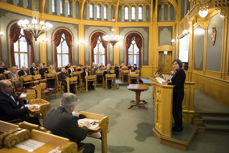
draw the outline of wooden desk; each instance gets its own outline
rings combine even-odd
[[[92,113],[86,112],[78,112],[81,114],[86,116],[86,118],[93,119],[95,119],[99,121],[99,125],[98,128],[94,129],[89,129],[89,132],[100,132],[101,134],[101,139],[100,137],[102,149],[102,153],[107,153],[107,136],[108,130],[109,118],[106,116],[99,114]]]
[[[106,88],[109,88],[107,87],[108,85],[108,80],[111,80],[113,82],[113,86],[116,87],[116,74],[107,74],[105,75],[106,81],[105,79]]]
[[[139,84],[139,74],[133,73],[129,73],[128,76],[128,84],[131,84],[131,80],[134,79],[136,80],[137,84]]]
[[[47,84],[49,80],[54,80],[54,87],[56,90],[57,86],[56,73],[46,73],[44,74],[45,76],[46,81],[47,79]],[[50,87],[49,86],[49,88],[50,88]]]
[[[67,92],[70,93],[70,86],[71,84],[75,84],[75,92],[77,95],[77,82],[78,78],[76,76],[74,77],[70,77],[72,78],[67,77],[66,79],[67,83]]]
[[[88,82],[94,82],[94,90],[96,90],[96,75],[88,75],[90,76],[85,76],[86,86],[86,92],[88,92]]]
[[[149,86],[148,85],[138,84],[131,84],[127,87],[128,89],[129,90],[134,91],[136,94],[136,100],[132,100],[131,102],[135,102],[137,103],[132,105],[127,109],[130,109],[135,106],[138,107],[142,108],[147,109],[144,104],[147,103],[144,101],[146,100],[140,100],[140,96],[141,92],[145,91],[149,89]],[[145,103],[143,104],[140,104],[140,103],[141,101]]]
[[[103,74],[104,70],[97,70],[96,72],[96,76],[98,80],[98,77],[102,77],[102,84],[98,84],[98,83],[97,81],[97,85],[101,85],[104,86],[104,79]]]
[[[125,76],[127,76],[128,78],[129,70],[121,70],[121,76],[120,74],[121,78],[121,79],[124,83],[125,79]]]

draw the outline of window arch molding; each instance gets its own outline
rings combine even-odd
[[[18,41],[20,39],[21,35],[21,28],[17,25],[18,20],[15,20],[10,23],[9,23],[7,27],[8,35],[7,44],[9,44],[10,54],[11,64],[12,66],[16,65],[15,59],[14,48],[14,43]],[[33,37],[31,33],[27,31],[23,30],[24,35],[22,36],[26,38],[25,39],[27,43],[28,49],[28,56],[29,54],[28,61],[28,67],[31,66],[29,65],[35,61],[34,52],[34,46]]]
[[[91,63],[93,63],[95,61],[94,56],[94,49],[96,46],[97,42],[100,36],[102,45],[104,47],[105,51],[105,63],[102,64],[107,65],[107,54],[108,44],[104,39],[103,41],[103,37],[106,33],[103,31],[95,31],[93,32],[92,32],[89,38],[90,38],[89,41],[91,42],[89,42],[91,46]]]
[[[128,55],[128,50],[130,47],[131,43],[133,39],[133,37],[135,37],[135,41],[137,46],[139,49],[139,62],[138,64],[140,68],[142,64],[141,60],[143,51],[143,45],[144,41],[143,37],[139,32],[135,31],[130,31],[132,32],[128,32],[125,36],[125,40],[124,38],[125,42],[126,54],[126,65],[128,65],[129,58]]]
[[[56,66],[58,66],[57,53],[57,47],[60,45],[62,36],[64,33],[66,41],[66,42],[69,49],[69,54],[68,52],[69,58],[69,64],[73,65],[72,64],[72,53],[74,38],[72,32],[68,29],[64,27],[60,27],[56,29],[55,29],[52,35],[53,37],[52,41],[53,39],[54,54]]]

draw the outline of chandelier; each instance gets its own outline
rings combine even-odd
[[[121,40],[125,39],[124,38],[124,37],[120,35],[116,35],[112,34],[113,35],[107,35],[103,36],[103,39],[108,42],[114,47],[115,44]],[[114,29],[111,30],[114,32]]]
[[[19,20],[18,23],[19,27],[25,30],[26,31],[30,32],[33,36],[36,42],[37,40],[37,38],[42,34],[47,31],[51,28],[53,27],[53,25],[47,22],[42,21],[38,21],[35,17],[33,20],[32,18],[31,24],[28,20],[24,19],[26,20]]]
[[[205,18],[208,14],[208,10],[207,9],[205,10],[199,10],[199,12],[198,12],[200,17],[203,18]]]

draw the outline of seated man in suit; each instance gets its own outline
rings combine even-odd
[[[12,92],[13,91],[12,87],[12,83],[8,80],[1,80],[0,83],[0,120],[7,121],[13,121],[17,120],[18,122],[23,121],[32,122],[30,123],[38,124],[39,126],[39,121],[37,118],[33,118],[29,117],[29,110],[34,108],[35,107],[30,105],[26,106],[25,104],[22,100],[15,96]]]
[[[119,76],[119,66],[118,68],[117,64],[115,64],[115,68],[114,68],[116,76],[117,79]]]
[[[0,67],[0,74],[5,73],[3,72],[7,71],[9,70],[5,67],[5,63],[3,62],[1,62]]]
[[[67,72],[66,74],[66,70],[67,69],[63,68],[62,67],[61,72],[58,76],[59,81],[61,81],[63,86],[64,86],[64,92],[67,92],[67,83],[66,79],[68,76]],[[70,87],[71,92],[74,93],[75,89],[75,88],[74,84],[71,84]]]
[[[52,109],[47,113],[46,118],[44,125],[44,127],[48,130],[49,130],[54,134],[64,137],[68,138],[72,141],[76,142],[78,144],[78,148],[82,148],[83,146],[84,150],[83,153],[94,153],[95,147],[93,144],[87,144],[81,143],[82,139],[83,141],[87,135],[88,131],[88,127],[89,123],[85,123],[85,127],[84,125],[81,129],[78,124],[78,119],[83,118],[85,117],[82,115],[73,115],[73,111],[74,111],[76,105],[77,99],[76,95],[75,95],[71,93],[64,93],[60,103],[60,106],[58,108]]]
[[[82,75],[83,82],[84,82],[86,86],[86,82],[84,81],[86,81],[85,77],[90,75],[89,69],[90,68],[86,67],[83,72]],[[93,82],[89,81],[91,82],[88,82],[88,89],[90,90],[94,88],[93,86]]]
[[[22,71],[21,69],[18,73],[19,77],[29,75],[29,71],[28,73],[26,66],[22,66]]]
[[[8,73],[8,79],[19,78],[19,76],[17,72],[17,68],[18,67],[14,66],[11,68],[11,72]]]
[[[39,70],[38,69],[35,64],[36,63],[32,63],[32,67],[30,69],[30,74],[35,75],[35,71]]]
[[[49,73],[48,69],[41,63],[40,66],[39,73],[42,77],[43,80],[45,78],[44,74],[47,73]]]

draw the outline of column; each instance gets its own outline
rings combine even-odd
[[[114,66],[115,64],[119,65],[119,45],[115,45],[112,49],[113,49],[114,62]],[[119,28],[116,24],[115,27],[115,35],[119,35]]]
[[[104,5],[101,5],[101,19],[103,22],[104,18]]]
[[[122,11],[121,20],[123,23],[125,20],[125,6],[122,6],[121,11]]]
[[[45,3],[48,3],[48,13],[51,14],[52,14],[52,0],[47,0],[49,1]]]
[[[55,1],[57,2],[56,7],[57,7],[56,10],[57,12],[56,13],[59,17],[60,13],[60,0]]]
[[[84,65],[84,44],[79,43],[81,44],[77,45],[79,46],[79,64]],[[79,25],[79,35],[78,40],[84,40],[84,26],[81,22]]]
[[[23,8],[27,8],[27,1],[25,0],[23,0]]]
[[[138,8],[140,7],[136,7],[135,13],[136,21],[138,21]]]
[[[48,42],[44,41],[45,42],[41,41],[40,44],[40,62],[42,63],[46,63],[46,51],[47,47],[46,49],[46,43]],[[41,35],[40,38],[46,38],[46,33],[45,33]]]
[[[87,8],[86,13],[87,11],[86,15],[86,19],[89,20],[90,18],[90,4],[88,2],[87,5],[86,10]]]
[[[68,9],[68,0],[65,0],[65,1],[64,5],[65,3],[64,9],[65,7],[64,13],[65,11],[65,16],[68,17],[69,16],[68,11],[69,7]]]
[[[163,3],[161,6],[161,11],[160,9],[161,13],[161,21],[164,21],[164,13],[165,11]]]
[[[131,11],[132,13],[131,7],[128,7],[128,21],[132,22],[131,21]]]
[[[144,4],[143,9],[143,20],[145,23],[146,19],[146,12],[147,14],[146,10],[146,6]]]
[[[171,12],[170,11],[171,7],[168,3],[168,21],[172,20],[171,19]]]
[[[111,15],[111,5],[109,5],[108,8],[108,21],[111,21],[112,20]]]
[[[95,5],[94,3],[94,20],[97,20],[97,4]]]
[[[76,1],[72,1],[72,17],[75,18],[76,18]]]

